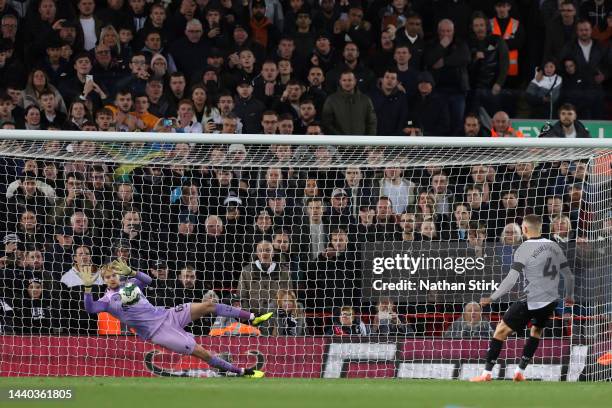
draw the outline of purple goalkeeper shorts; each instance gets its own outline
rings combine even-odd
[[[186,304],[178,305],[173,308],[168,309],[168,314],[166,319],[152,337],[150,341],[156,344],[164,347],[177,353],[188,355],[192,354],[196,345],[193,334],[186,332],[183,328],[192,322],[191,317],[191,302]]]

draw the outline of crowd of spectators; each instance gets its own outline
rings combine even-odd
[[[610,117],[612,6],[609,0],[362,0],[163,0],[159,2],[140,0],[1,0],[0,5],[0,128],[123,131],[256,133],[394,135],[464,135],[467,118],[481,122],[478,135],[499,135],[490,118],[494,116],[552,118],[560,105],[572,104],[579,119],[604,119]],[[278,128],[264,125],[263,118],[283,124]]]
[[[304,154],[302,146],[270,145],[268,155],[276,164],[265,167],[189,165],[179,161],[172,165],[123,165],[110,162],[40,160],[1,157],[3,252],[0,257],[1,327],[20,333],[101,333],[100,321],[86,313],[82,303],[82,283],[77,272],[84,266],[96,268],[118,258],[155,278],[145,293],[153,304],[166,307],[204,299],[231,302],[258,313],[274,309],[277,315],[264,334],[290,335],[319,334],[431,335],[431,326],[406,315],[448,313],[446,324],[463,312],[464,305],[434,292],[422,304],[395,297],[372,302],[362,295],[362,256],[367,245],[374,242],[410,242],[432,241],[460,243],[479,256],[492,248],[505,266],[511,265],[512,248],[522,242],[520,223],[525,214],[536,213],[544,218],[543,234],[561,244],[572,261],[583,242],[593,241],[593,232],[606,239],[612,236],[612,213],[595,212],[602,198],[589,179],[588,163],[580,161],[454,166],[401,167],[393,163],[373,166],[385,154],[380,148],[366,149],[369,156],[362,166],[334,166],[338,151],[326,146],[313,147],[313,165],[294,167],[282,157]],[[233,321],[205,319],[191,329],[198,334],[259,334],[249,326]],[[449,336],[487,332],[475,319],[482,312],[468,303],[463,319],[452,326]],[[250,162],[253,151],[242,145],[219,146],[209,152],[227,163]],[[79,152],[102,147],[90,142],[74,142],[69,146],[48,142],[55,148]],[[195,146],[175,144],[172,149],[188,156]],[[102,292],[104,283],[98,278],[93,292]],[[586,286],[577,269],[577,286]],[[590,222],[607,215],[605,224]],[[9,314],[17,320],[6,323]],[[503,311],[503,303],[492,311]],[[440,335],[446,327],[435,329]]]
[[[36,0],[26,1],[0,0],[0,128],[199,133],[522,136],[511,124],[511,117],[559,117],[559,121],[543,131],[542,137],[590,137],[579,119],[605,119],[610,113],[612,6],[608,0],[541,0],[537,1],[427,0],[362,1],[194,0],[150,2],[143,0]],[[532,211],[544,217],[545,234],[571,250],[589,228],[589,184],[585,162],[531,163],[455,167],[333,166],[339,153],[337,148],[275,145],[265,152],[266,168],[239,165],[259,158],[242,144],[212,148],[210,162],[234,166],[125,166],[110,162],[0,159],[1,227],[5,232],[0,260],[0,331],[31,333],[96,333],[100,324],[83,310],[79,266],[100,265],[119,257],[156,278],[146,294],[157,305],[166,307],[194,300],[230,301],[256,311],[277,310],[269,335],[324,334],[426,334],[423,324],[402,318],[410,312],[463,312],[463,305],[448,304],[431,293],[431,302],[419,306],[388,300],[373,304],[361,301],[360,250],[366,242],[435,240],[463,242],[478,251],[486,241],[507,248],[521,243],[520,220]],[[64,144],[53,140],[41,146],[41,157],[100,157],[105,147],[92,141]],[[196,333],[255,334],[237,321],[205,321],[191,329]],[[452,327],[451,333],[486,332],[474,319],[474,306],[468,304],[462,321]],[[196,154],[191,144],[171,144],[148,146],[178,160]],[[366,163],[374,163],[385,155],[381,149],[371,148]],[[312,168],[290,166],[291,161],[311,162]],[[611,220],[601,233],[610,235]]]

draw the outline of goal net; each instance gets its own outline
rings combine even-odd
[[[482,371],[489,338],[510,303],[521,297],[522,281],[508,294],[482,309],[478,300],[492,293],[511,267],[513,250],[522,242],[521,221],[529,213],[543,216],[543,236],[558,242],[565,252],[575,278],[575,306],[564,305],[561,281],[557,307],[526,376],[532,379],[571,381],[612,379],[612,145],[590,141],[586,145],[527,140],[446,140],[416,138],[390,143],[390,138],[363,140],[334,137],[318,145],[299,144],[287,137],[268,137],[265,144],[179,143],[179,134],[148,143],[145,134],[123,135],[123,139],[102,134],[71,141],[39,132],[39,140],[6,139],[0,142],[0,227],[4,250],[0,259],[0,376],[61,375],[149,376],[211,376],[224,375],[194,358],[171,353],[143,340],[109,314],[87,314],[83,304],[83,283],[76,272],[90,265],[96,270],[119,257],[154,279],[144,293],[155,306],[173,308],[191,302],[221,302],[259,312],[274,311],[270,324],[256,328],[230,318],[202,318],[185,327],[203,346],[241,366],[254,366],[278,377],[381,377],[466,379]],[[511,378],[529,332],[524,330],[509,337],[493,374],[498,378]],[[104,294],[104,281],[95,281],[94,299]]]

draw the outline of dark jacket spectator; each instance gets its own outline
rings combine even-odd
[[[381,82],[381,86],[377,87],[370,95],[377,118],[377,135],[402,135],[406,123],[406,119],[408,112],[408,104],[406,94],[397,88],[398,81],[396,72],[385,71]]]
[[[324,105],[323,109],[322,118],[324,127],[332,134],[345,135],[375,135],[377,123],[376,115],[370,98],[356,89],[356,80],[355,75],[351,72],[346,72],[341,75],[340,79],[342,89],[329,96]]]

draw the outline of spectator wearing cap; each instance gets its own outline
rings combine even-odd
[[[450,126],[451,134],[459,134],[462,130],[466,99],[466,93],[469,89],[468,65],[470,61],[470,54],[468,46],[455,36],[455,28],[453,22],[447,19],[443,19],[438,24],[438,38],[430,43],[424,55],[424,66],[432,72],[436,82],[437,90],[444,98],[442,102],[447,105],[450,116]]]
[[[222,211],[224,201],[226,197],[230,196],[240,197],[241,193],[240,188],[240,182],[229,167],[220,167],[213,169],[213,177],[210,181],[210,186],[201,188],[201,195],[205,197],[206,202],[205,204],[210,214],[221,215],[217,213]]]
[[[357,82],[356,85],[361,92],[368,93],[372,88],[375,83],[375,73],[367,67],[364,62],[360,61],[361,51],[355,42],[347,42],[343,47],[342,57],[331,70],[327,72],[326,77],[327,91],[331,93],[342,88],[339,81],[342,74],[348,71],[353,73]]]
[[[591,136],[589,132],[585,127],[582,122],[578,121],[577,118],[576,108],[570,104],[564,104],[560,106],[558,111],[559,119],[551,128],[551,126],[543,128],[539,136],[540,137],[574,138],[590,138]]]
[[[448,105],[442,99],[441,95],[434,91],[435,83],[433,76],[428,72],[423,72],[419,74],[417,81],[417,95],[409,102],[410,110],[403,129],[404,134],[411,136],[445,136],[450,134],[451,130],[450,115]]]
[[[294,220],[293,219],[294,214],[292,205],[288,205],[288,200],[285,191],[286,190],[278,189],[267,191],[267,205],[265,210],[271,215],[273,224],[275,227],[286,228],[290,228],[293,224]]]
[[[57,334],[61,332],[59,318],[59,306],[54,294],[44,287],[42,281],[36,278],[32,278],[23,282],[23,287],[15,302],[15,318],[14,322],[15,326],[15,332],[21,334],[35,334],[42,335]]]
[[[588,85],[588,96],[591,102],[588,107],[585,113],[581,115],[584,119],[603,119],[603,108],[604,94],[602,88],[603,82],[610,78],[610,69],[611,61],[609,49],[603,47],[592,39],[592,26],[590,21],[586,20],[579,20],[575,26],[576,36],[572,41],[566,42],[559,55],[561,60],[571,59],[575,61],[578,74],[586,80]]]
[[[406,93],[399,89],[398,72],[393,68],[385,69],[379,84],[370,95],[377,118],[377,135],[402,135],[408,112],[408,106]]]
[[[173,57],[176,64],[177,69],[184,73],[186,77],[191,78],[202,66],[206,65],[207,56],[210,51],[210,43],[204,36],[204,29],[202,23],[197,19],[193,18],[186,24],[184,32],[185,36],[178,39],[170,45],[169,50]]]
[[[499,35],[489,35],[487,17],[480,12],[472,16],[471,27],[472,34],[468,42],[471,55],[471,61],[468,67],[470,78],[471,91],[468,103],[470,111],[477,112],[482,105],[491,114],[502,108],[502,89],[505,83],[508,72],[509,56],[508,47],[505,40]],[[496,24],[518,24],[517,20],[509,19],[507,15],[501,22],[495,18]],[[505,2],[496,2],[500,4]]]
[[[146,288],[146,296],[155,306],[172,307],[176,304],[174,303],[176,280],[173,274],[171,274],[168,264],[165,260],[160,259],[150,263],[149,274],[153,279],[152,283]]]
[[[86,82],[86,77],[91,74],[92,68],[92,63],[89,54],[85,53],[79,53],[73,58],[74,63],[73,65],[75,72],[74,76],[67,77],[60,81],[59,90],[65,100],[72,100],[79,99],[89,102],[93,108],[97,108],[102,105],[102,101],[106,99],[108,94],[105,89],[95,82],[95,78]],[[92,1],[90,0],[81,0],[84,1]]]
[[[244,266],[241,273],[237,288],[237,291],[242,300],[242,306],[247,309],[251,310],[255,313],[261,312],[266,310],[273,299],[275,299],[279,289],[292,289],[292,284],[287,265],[279,262],[271,242],[265,241],[261,241],[256,244],[254,261]]]
[[[240,119],[243,125],[242,133],[253,134],[260,132],[261,128],[259,123],[266,108],[263,102],[253,97],[254,88],[252,82],[245,78],[238,81],[238,84],[236,89],[238,97],[236,99],[233,111]]]
[[[357,88],[357,80],[355,74],[351,71],[346,71],[341,74],[339,79],[340,89],[328,97],[323,107],[322,118],[323,124],[329,133],[340,135],[375,135],[377,124],[376,114],[373,107],[372,102],[368,96],[363,94]]]
[[[326,210],[324,216],[324,222],[328,227],[331,230],[338,228],[352,228],[356,223],[356,219],[352,215],[349,195],[345,189],[341,188],[337,188],[332,191],[330,201],[330,205]]]

